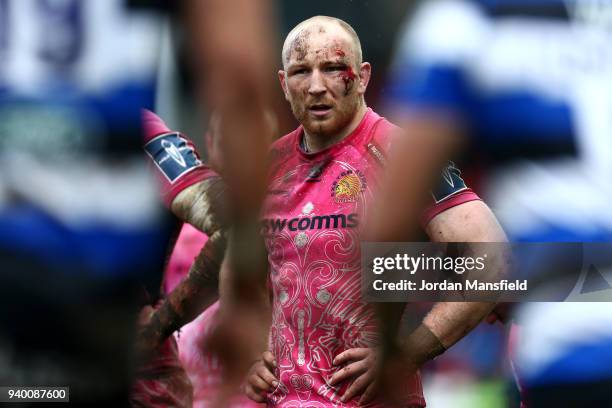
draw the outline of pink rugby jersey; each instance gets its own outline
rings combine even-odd
[[[269,254],[273,295],[273,318],[270,336],[271,348],[277,360],[279,385],[268,397],[268,405],[285,407],[357,407],[360,396],[344,403],[339,400],[350,384],[345,382],[332,387],[327,383],[339,368],[331,363],[336,355],[350,348],[374,346],[378,343],[374,309],[361,299],[359,227],[364,219],[364,211],[373,200],[384,158],[395,126],[369,108],[364,118],[356,129],[338,144],[317,153],[305,153],[300,144],[303,133],[302,126],[275,142],[271,151],[271,179],[263,213],[263,229]],[[425,214],[425,223],[444,210],[468,201],[480,199],[465,184],[454,167],[450,165],[444,172],[440,190],[434,193],[432,204]],[[419,373],[406,382],[406,406],[425,406]],[[383,406],[379,401],[368,406]]]

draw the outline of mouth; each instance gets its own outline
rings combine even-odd
[[[323,104],[313,104],[308,107],[308,111],[315,116],[320,117],[326,116],[327,114],[331,112],[332,108],[331,105]]]

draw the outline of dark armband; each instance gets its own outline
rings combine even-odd
[[[461,176],[461,171],[457,168],[453,162],[449,162],[447,166],[443,169],[438,182],[435,187],[431,192],[436,203],[439,203],[460,192],[469,189]]]
[[[192,225],[210,236],[224,226],[223,210],[226,206],[224,202],[225,192],[225,187],[221,177],[212,170],[201,160],[194,143],[184,134],[170,130],[160,117],[149,111],[143,109],[142,118],[144,134],[143,148],[150,160],[152,170],[159,182],[161,196],[165,204],[179,219]]]

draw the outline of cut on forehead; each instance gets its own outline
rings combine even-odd
[[[362,53],[361,44],[358,36],[354,29],[345,21],[334,17],[319,15],[321,16],[315,16],[301,22],[290,31],[284,42],[282,52],[282,62],[284,67],[289,61],[291,48],[298,35],[304,30],[316,27],[319,27],[318,33],[324,33],[326,28],[332,26],[337,26],[343,29],[352,41],[356,55],[357,64],[360,65],[362,61]]]

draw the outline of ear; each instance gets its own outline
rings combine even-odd
[[[279,70],[278,73],[279,80],[286,100],[289,101],[289,95],[286,82],[286,72],[283,70]]]
[[[367,62],[363,62],[360,67],[359,72],[359,82],[358,93],[363,94],[365,93],[371,77],[371,67],[370,63]]]

